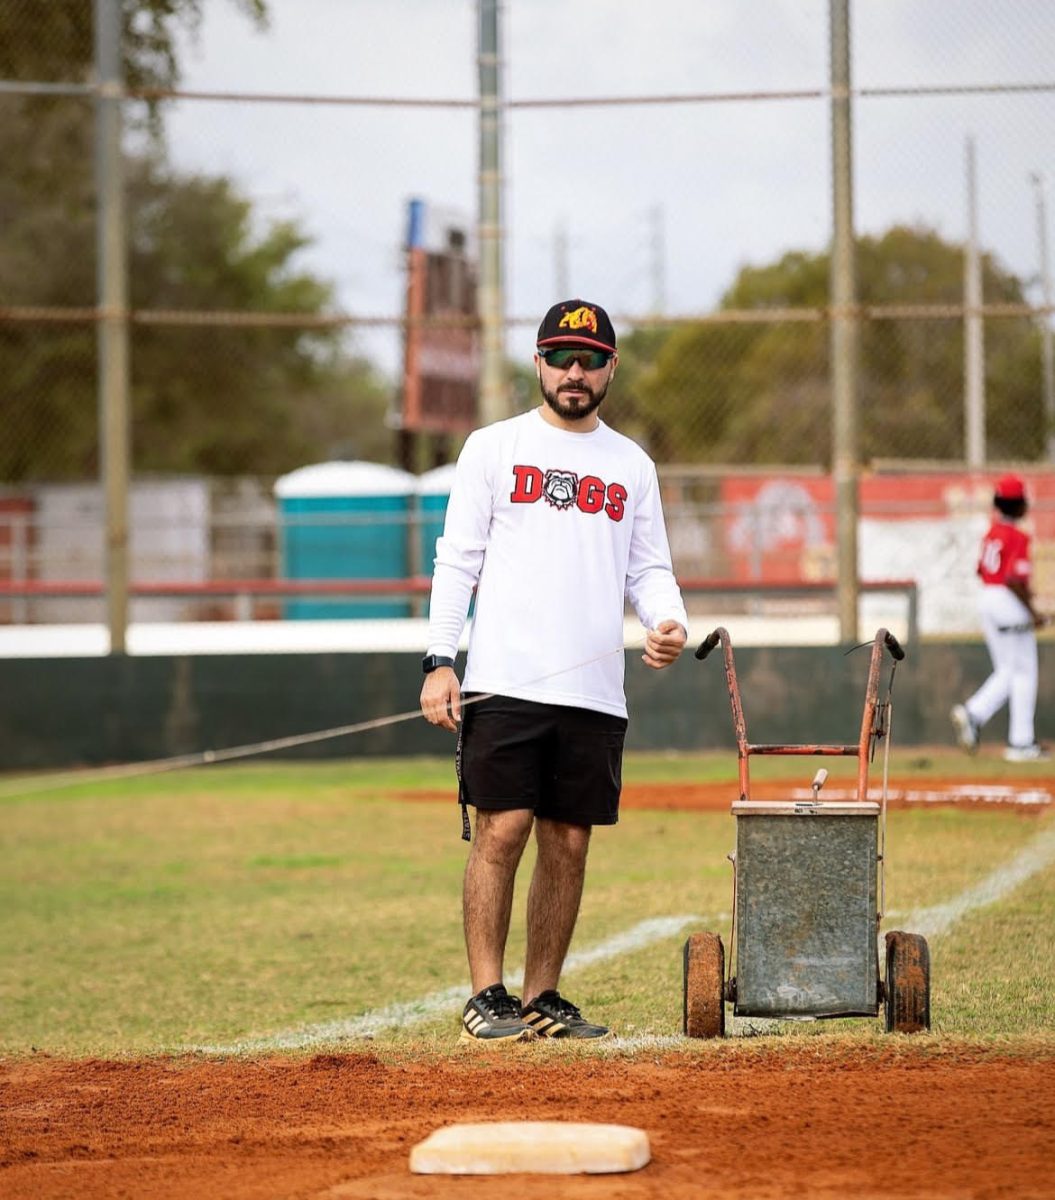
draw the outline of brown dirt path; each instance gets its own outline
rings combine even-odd
[[[387,1064],[369,1055],[326,1055],[307,1060],[203,1061],[195,1059],[69,1062],[42,1056],[0,1062],[0,1195],[6,1200],[185,1200],[220,1197],[224,1200],[412,1200],[427,1197],[569,1200],[690,1200],[789,1200],[793,1197],[946,1200],[1054,1197],[1050,1166],[1055,1160],[1055,1057],[1048,1047],[1030,1059],[895,1038],[881,1048],[708,1046],[700,1053],[617,1059],[573,1058],[556,1045],[500,1056],[457,1055],[439,1061]],[[608,1176],[417,1177],[407,1170],[410,1148],[435,1128],[457,1121],[520,1119],[619,1122],[646,1129],[654,1160],[640,1173]],[[1055,793],[1055,780],[1033,780],[1002,795],[968,780],[891,781],[891,804],[1013,805],[1024,816],[1046,811]],[[626,807],[729,811],[731,785],[652,784],[624,788]],[[752,798],[790,798],[790,784],[753,786]],[[451,792],[392,794],[398,799],[454,801]]]
[[[1006,1058],[978,1048],[957,1050],[898,1038],[879,1048],[706,1047],[701,1053],[629,1060],[569,1057],[559,1047],[531,1048],[519,1062],[496,1054],[391,1065],[366,1055],[234,1061],[163,1060],[66,1062],[42,1057],[0,1063],[0,1194],[8,1200],[100,1200],[104,1197],[247,1200],[367,1198],[375,1200],[445,1197],[543,1197],[547,1200],[736,1198],[944,1198],[1051,1197],[1055,1141],[1055,1057]],[[639,1173],[604,1176],[420,1177],[408,1173],[409,1150],[436,1127],[456,1121],[518,1119],[620,1122],[647,1130],[654,1160]]]
[[[888,785],[888,808],[895,809],[914,807],[1012,807],[1017,811],[1035,815],[1048,809],[1055,801],[1055,779],[1036,779],[1007,783],[966,778],[890,778]],[[737,795],[736,779],[726,783],[627,783],[622,786],[620,804],[622,809],[648,809],[727,812]],[[751,783],[751,799],[811,799],[808,775],[795,781]],[[456,802],[454,788],[388,791],[389,798],[412,802]],[[851,780],[832,780],[824,787],[820,798],[829,800],[855,798],[856,791]],[[873,778],[869,785],[869,798],[879,799],[878,783]]]

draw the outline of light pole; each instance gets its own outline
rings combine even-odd
[[[480,424],[489,424],[508,416],[510,409],[505,361],[504,324],[505,302],[503,268],[502,180],[502,111],[501,0],[477,0],[478,30],[478,69],[480,104],[479,127],[479,193],[477,226],[480,262],[477,296],[481,345],[479,404]]]
[[[964,286],[965,326],[965,461],[972,470],[983,469],[986,458],[984,350],[984,327],[981,311],[983,300],[981,259],[978,241],[977,216],[977,193],[974,139],[969,137],[966,142],[966,156],[968,231],[966,244]]]
[[[1048,251],[1045,182],[1043,175],[1034,171],[1029,177],[1035,189],[1039,270],[1042,289],[1042,302],[1045,310],[1040,319],[1040,328],[1042,343],[1043,393],[1047,432],[1046,441],[1048,462],[1055,462],[1055,361],[1053,357],[1052,326],[1052,286],[1051,271]]]

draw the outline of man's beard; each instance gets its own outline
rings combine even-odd
[[[549,392],[539,377],[540,388],[545,402],[552,411],[564,420],[573,421],[583,420],[598,409],[605,397],[608,389],[608,380],[596,391],[584,382],[572,388],[568,384]],[[571,389],[584,394],[572,397],[567,394]]]

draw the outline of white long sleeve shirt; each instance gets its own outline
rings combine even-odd
[[[538,409],[471,433],[458,460],[442,537],[438,539],[430,605],[428,653],[455,657],[474,585],[478,589],[463,689],[580,707],[625,717],[623,636],[624,596],[630,600],[642,624],[649,630],[668,618],[687,626],[685,608],[673,573],[654,463],[636,443],[601,423],[591,432],[569,432],[549,424]]]

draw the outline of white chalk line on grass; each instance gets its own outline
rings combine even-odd
[[[619,1036],[605,1038],[602,1044],[605,1050],[612,1050],[630,1052],[660,1052],[684,1049],[686,1040],[684,1035],[668,1035],[644,1034]]]
[[[230,1044],[187,1047],[188,1050],[209,1054],[234,1054],[296,1049],[345,1039],[370,1039],[385,1029],[422,1023],[454,1008],[460,1009],[468,994],[467,985],[459,984],[426,995],[414,1000],[396,1003],[351,1018],[339,1019]],[[563,970],[568,973],[648,947],[654,943],[675,936],[689,925],[701,925],[706,918],[688,915],[647,919],[591,947],[569,954]],[[522,971],[508,976],[507,983],[512,987],[519,987],[523,980]],[[728,921],[728,914],[718,914],[713,921]]]
[[[1055,827],[1043,832],[1007,863],[976,884],[948,902],[916,910],[906,919],[905,930],[931,937],[943,935],[969,911],[989,905],[1004,897],[1032,876],[1055,862]]]
[[[339,1040],[370,1039],[385,1029],[422,1023],[465,1001],[466,985],[455,985],[410,1001],[396,1003],[347,1019],[335,1020],[259,1038],[242,1040],[231,1044],[187,1047],[202,1054],[232,1054],[297,1049]],[[948,902],[915,910],[907,915],[902,923],[905,930],[931,938],[943,935],[968,913],[996,902],[1055,861],[1055,827],[1045,831],[1008,862]],[[589,948],[570,954],[564,967],[567,973],[633,952],[670,937],[693,925],[716,924],[728,921],[728,914],[717,914],[709,919],[688,915],[648,919]],[[645,1035],[614,1038],[605,1044],[617,1049],[664,1049],[681,1043],[681,1038]],[[761,1034],[777,1029],[779,1019],[731,1017],[731,1032]],[[512,987],[519,987],[524,976],[518,971],[507,980]]]

